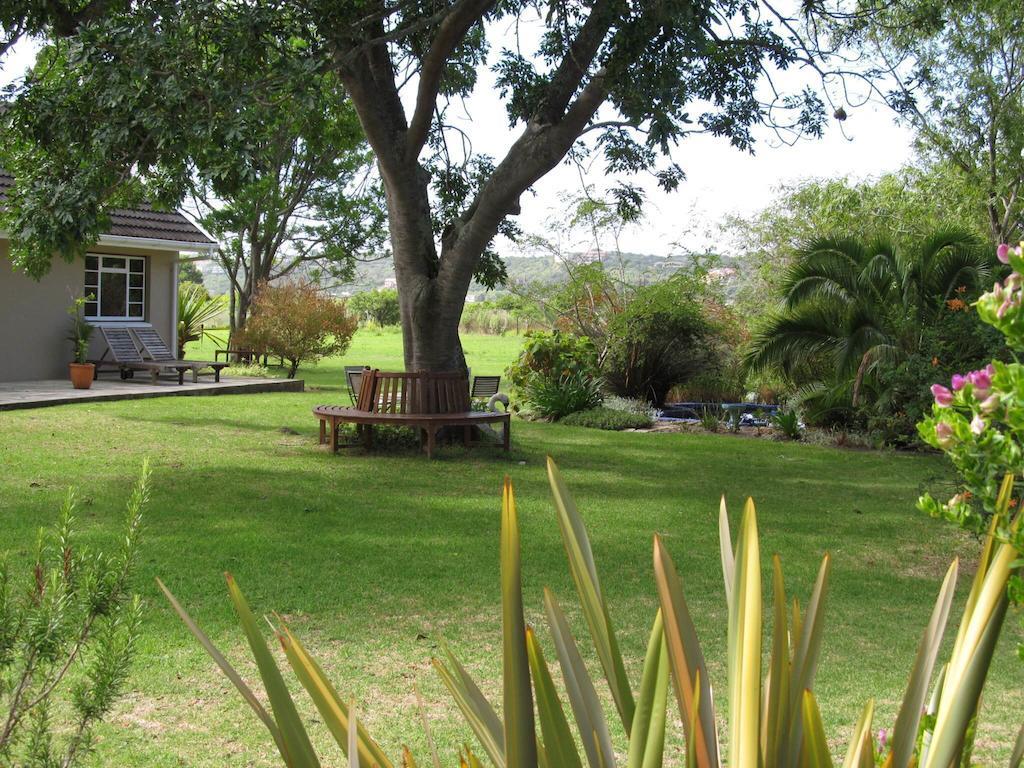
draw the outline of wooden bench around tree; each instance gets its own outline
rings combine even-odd
[[[438,431],[445,427],[463,427],[463,441],[467,446],[471,443],[476,425],[501,423],[503,427],[503,447],[507,452],[510,448],[510,413],[471,411],[468,383],[465,375],[458,373],[402,372],[382,372],[378,370],[366,370],[362,375],[359,393],[355,407],[319,405],[312,410],[320,422],[320,444],[329,443],[333,453],[339,448],[338,432],[342,423],[356,424],[366,447],[372,447],[374,426],[384,425],[409,427],[418,430],[429,459],[432,457]]]

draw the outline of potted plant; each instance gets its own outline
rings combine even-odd
[[[69,363],[69,373],[72,384],[75,389],[89,389],[94,379],[95,373],[95,365],[87,361],[90,338],[94,329],[92,325],[85,320],[83,307],[87,300],[91,300],[92,296],[75,298],[68,308],[68,313],[72,319],[72,325],[71,330],[67,338],[73,345],[74,362]]]

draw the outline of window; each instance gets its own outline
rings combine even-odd
[[[142,257],[87,255],[86,260],[84,293],[94,299],[85,304],[85,314],[88,320],[143,320],[145,315],[145,297],[146,259]]]

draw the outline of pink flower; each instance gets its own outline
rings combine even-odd
[[[964,375],[960,374],[955,374],[952,376],[951,385],[953,392],[961,390],[968,381],[968,377]]]
[[[1004,242],[998,245],[996,253],[997,257],[1002,263],[1007,264],[1009,263],[1009,258],[1010,246]]]
[[[881,751],[885,749],[887,742],[887,733],[885,729],[880,729],[878,732],[878,738],[879,750]]]
[[[952,392],[948,388],[938,384],[935,384],[930,388],[935,400],[935,403],[941,407],[947,407],[953,403],[954,397]]]
[[[977,414],[972,420],[970,426],[972,433],[978,436],[980,436],[986,427],[986,422]]]
[[[970,382],[973,386],[973,393],[977,398],[982,399],[987,397],[991,388],[991,377],[987,369],[982,369],[970,373],[968,377]]]
[[[995,375],[996,371],[995,367],[993,363],[989,363],[983,370],[991,377]]]
[[[947,449],[953,445],[954,441],[954,436],[952,428],[947,422],[940,422],[936,424],[935,430],[937,446],[943,449]]]

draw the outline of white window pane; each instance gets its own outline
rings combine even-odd
[[[97,316],[98,312],[98,303],[94,301],[92,302],[88,302],[85,304],[85,308],[84,312],[87,317],[93,317]]]
[[[106,269],[126,269],[126,259],[123,257],[103,257],[103,267]]]

